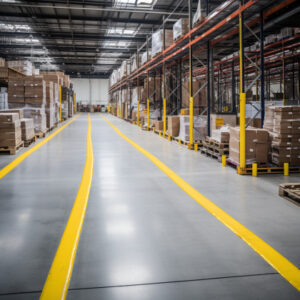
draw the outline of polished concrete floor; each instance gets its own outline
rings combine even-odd
[[[240,239],[187,195],[149,160],[118,135],[98,114],[92,114],[92,135],[95,160],[93,180],[88,206],[79,244],[67,299],[169,300],[222,299],[299,299],[299,293],[255,252]],[[85,161],[85,139],[88,125],[87,114],[82,115],[48,143],[31,155],[15,169],[0,181],[0,299],[38,299],[61,237],[78,190]],[[147,132],[111,116],[106,117],[131,139],[156,156],[194,187],[240,222],[262,238],[296,265],[300,267],[300,208],[278,196],[278,183],[300,181],[300,175],[292,175],[286,178],[281,175],[263,176],[257,178],[238,176],[231,167],[222,168],[219,163],[177,144],[163,139],[151,132]],[[0,168],[10,161],[10,157],[0,156]]]

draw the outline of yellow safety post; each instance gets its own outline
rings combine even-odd
[[[198,144],[194,144],[194,151],[197,152],[198,150]]]
[[[246,95],[245,93],[241,93],[240,98],[240,167],[242,170],[245,169],[245,163],[246,159],[245,155],[246,149],[246,130],[245,125],[246,127],[245,121],[245,117],[246,99]]]
[[[181,139],[178,139],[178,142],[181,146]]]
[[[226,165],[226,159],[227,159],[226,155],[222,155],[222,166],[225,167]]]
[[[165,137],[166,131],[166,98],[164,98],[163,101],[163,137]]]
[[[76,93],[73,94],[74,106],[73,108],[74,114],[76,114],[76,109],[77,111],[76,106]]]
[[[171,141],[171,137],[172,136],[168,135],[168,141]]]
[[[190,97],[190,101],[189,114],[189,123],[190,137],[189,142],[190,140],[190,145],[194,144],[193,143],[193,97]]]
[[[161,138],[161,131],[159,131],[159,135]]]
[[[155,131],[155,127],[152,127],[153,131],[154,133]]]
[[[60,122],[62,122],[62,94],[61,85],[59,85],[59,96],[60,110],[59,109],[60,117]]]
[[[284,163],[284,176],[289,176],[289,163]]]
[[[137,124],[139,127],[139,122],[140,112],[140,108],[139,104],[140,104],[138,100],[137,103]]]
[[[257,177],[257,163],[253,163],[252,166],[252,175],[253,177]]]
[[[151,129],[150,128],[150,102],[148,98],[147,100],[147,130]]]

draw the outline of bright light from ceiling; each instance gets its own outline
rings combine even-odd
[[[114,3],[114,7],[125,7],[123,8],[130,7],[138,7],[152,9],[155,4],[157,0],[120,0],[115,0]]]
[[[134,36],[136,34],[136,30],[123,28],[119,27],[112,27],[107,30],[107,35],[117,35]]]
[[[8,31],[14,31],[18,32],[25,31],[31,31],[31,27],[29,25],[23,24],[24,25],[16,24],[12,24],[0,23],[0,29]]]
[[[17,43],[34,43],[36,44],[41,42],[37,39],[29,38],[16,38],[13,40]]]

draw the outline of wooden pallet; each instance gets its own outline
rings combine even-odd
[[[29,147],[32,143],[36,142],[36,136],[35,136],[32,138],[24,141],[24,147]]]
[[[290,183],[286,184],[280,184],[279,187],[279,196],[283,197],[283,198],[288,200],[299,206],[300,206],[300,183]]]
[[[24,142],[22,141],[16,146],[8,146],[2,147],[0,148],[0,152],[5,153],[9,153],[10,155],[14,155],[20,150],[24,147]]]
[[[203,147],[201,148],[200,149],[200,153],[212,158],[216,159],[221,162],[222,160],[222,155],[219,154],[215,152],[204,147]]]
[[[50,127],[49,132],[52,131],[57,128],[57,124],[55,124],[51,129]]]
[[[48,131],[48,129],[44,130],[46,131],[41,131],[37,133],[35,133],[35,137],[38,138],[44,138],[46,135]]]

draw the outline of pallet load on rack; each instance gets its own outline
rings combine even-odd
[[[34,123],[33,119],[29,118],[24,118],[19,121],[21,121],[21,125],[22,139],[24,142],[24,146],[27,147],[35,140],[35,136]]]
[[[206,154],[204,155],[210,156],[219,160],[223,159],[222,158],[222,155],[226,155],[224,156],[228,157],[229,153],[230,127],[228,126],[224,126],[219,129],[216,129],[212,131],[212,133],[211,137],[206,137],[205,141],[203,141],[203,146],[201,149],[201,153]]]
[[[137,54],[134,54],[131,59],[131,66],[130,71],[131,73],[135,71],[138,67],[139,66],[141,65],[141,60],[142,56],[141,54],[135,55]],[[120,70],[120,73],[119,78],[122,79],[122,75]]]
[[[7,64],[5,60],[6,59],[0,58],[0,78],[3,79],[7,79],[8,77],[8,71]]]
[[[148,49],[148,52],[146,51],[142,53],[141,58],[141,65],[144,65],[147,61],[148,63],[148,61],[151,57],[152,50],[150,49]]]
[[[251,165],[252,163],[265,164],[268,162],[269,142],[269,135],[268,130],[249,127],[246,130],[246,148],[245,155],[246,165]],[[229,155],[229,162],[235,165],[240,165],[240,127],[230,127]]]
[[[165,48],[164,45],[164,33],[163,29],[159,29],[159,30],[152,34],[152,48],[151,46],[152,51],[151,56],[152,54],[152,59],[154,57],[161,52],[169,47],[173,44],[173,30],[165,29]]]
[[[199,0],[198,3],[198,4],[196,12],[193,17],[193,25],[194,27],[198,25],[205,17],[204,12],[202,9],[201,0]]]
[[[34,126],[35,132],[39,137],[43,137],[47,131],[46,116],[45,110],[46,96],[46,85],[43,76],[29,76],[25,78],[25,103],[24,114],[25,118],[32,118],[34,121]]]
[[[0,151],[3,152],[3,151],[8,152],[11,154],[15,154],[18,149],[23,146],[21,129],[21,125],[19,115],[18,113],[0,113]]]
[[[189,19],[187,18],[181,18],[174,23],[173,28],[173,40],[176,41],[186,34],[188,33],[189,29]]]
[[[269,130],[270,134],[271,142],[271,155],[272,163],[273,163],[281,167],[284,163],[288,163],[292,166],[300,166],[300,106],[266,106],[266,116],[264,126],[265,129]]]

